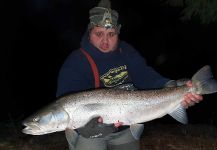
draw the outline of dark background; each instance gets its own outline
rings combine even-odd
[[[2,16],[1,19],[1,35],[3,40],[1,40],[1,84],[1,110],[0,121],[5,122],[9,120],[19,121],[42,107],[55,100],[56,87],[58,72],[64,60],[72,50],[78,48],[81,37],[85,31],[88,23],[88,13],[89,9],[97,5],[98,0],[81,0],[77,1],[71,0],[25,0],[21,1],[9,0],[1,3]],[[180,20],[182,8],[175,7],[171,7],[157,0],[148,0],[144,2],[136,0],[127,2],[123,1],[111,0],[113,9],[118,10],[122,27],[120,37],[137,48],[146,59],[148,64],[152,66],[159,72],[166,77],[173,79],[177,79],[185,77],[189,78],[198,70],[205,65],[211,65],[214,76],[217,78],[217,56],[216,51],[217,47],[216,40],[217,30],[216,23],[204,24],[200,24],[199,18],[195,17],[191,20],[184,22]],[[216,108],[217,100],[217,94],[204,95],[204,101],[189,109],[188,112],[190,123],[204,123],[217,125],[217,112]],[[160,121],[173,122],[174,119],[163,117],[167,119],[160,119]]]

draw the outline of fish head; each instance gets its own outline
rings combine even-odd
[[[29,117],[24,120],[22,124],[25,126],[22,131],[22,132],[26,134],[37,135],[41,135],[56,132],[65,130],[68,124],[69,120],[69,118],[68,113],[63,110],[55,109],[46,109],[42,111],[40,111]]]

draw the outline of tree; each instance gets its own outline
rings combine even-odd
[[[192,17],[198,17],[201,23],[206,24],[208,24],[212,22],[216,22],[217,20],[217,0],[166,0],[167,3],[172,6],[177,7],[181,7],[183,8],[181,14],[182,15],[181,19],[184,20],[189,20],[194,18]]]

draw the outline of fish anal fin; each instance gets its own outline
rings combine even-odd
[[[186,111],[186,109],[180,104],[175,110],[169,113],[169,115],[175,119],[176,120],[184,124],[187,124],[188,123],[188,119]]]

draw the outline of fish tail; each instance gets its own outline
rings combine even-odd
[[[209,94],[217,92],[217,81],[215,80],[211,71],[211,67],[208,65],[206,65],[197,72],[196,72],[192,78],[192,83],[196,93],[199,94],[203,95],[204,94]]]

